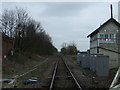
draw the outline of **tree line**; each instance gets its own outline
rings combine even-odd
[[[61,53],[65,55],[75,55],[80,51],[78,51],[76,46],[74,42],[69,44],[63,43],[61,50]]]
[[[14,10],[4,10],[4,11],[1,16],[2,18],[0,20],[1,25],[2,25],[0,29],[1,29],[2,33],[6,34],[8,37],[9,35],[9,37],[14,39],[14,48],[16,51],[20,51],[27,52],[36,53],[42,55],[49,55],[57,52],[57,49],[53,46],[51,37],[46,33],[42,26],[40,22],[35,21],[34,19],[30,17],[27,11],[21,8],[16,7]]]

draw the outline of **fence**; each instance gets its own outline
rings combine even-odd
[[[83,67],[84,68],[88,68],[93,71],[96,72],[97,75],[100,76],[107,76],[109,73],[109,56],[108,56],[101,54],[78,54],[77,57],[77,62],[79,62],[79,65]]]

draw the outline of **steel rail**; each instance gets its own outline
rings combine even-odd
[[[65,65],[65,66],[71,75],[79,90],[83,90],[82,89],[80,85],[75,77],[70,69],[66,63],[63,59],[61,55],[62,62],[63,61]],[[55,66],[52,78],[52,81],[51,81],[49,90],[52,90],[53,88],[53,86],[55,78],[56,72],[57,72],[58,64],[59,61],[58,61]]]
[[[63,59],[62,57],[61,57],[66,67],[70,73],[76,84],[79,89],[82,90],[81,86],[80,85],[75,77],[70,69],[66,63]]]
[[[58,66],[58,61],[55,66],[54,71],[52,78],[52,79],[49,90],[52,90],[53,86],[56,73]]]

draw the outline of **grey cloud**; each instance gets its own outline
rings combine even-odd
[[[61,3],[46,3],[45,7],[46,7],[44,12],[41,14],[39,15],[48,16],[55,16],[59,17],[72,16],[78,16],[81,11],[85,8],[87,8],[92,4],[88,3],[74,2],[65,2]]]

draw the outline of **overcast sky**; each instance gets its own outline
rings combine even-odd
[[[17,7],[21,7],[27,11],[31,17],[37,21],[41,22],[42,25],[44,29],[52,38],[53,43],[56,48],[60,50],[62,43],[66,42],[67,43],[75,42],[75,45],[76,43],[78,49],[82,51],[89,49],[89,38],[86,36],[96,29],[107,20],[110,18],[110,2],[48,2],[43,3],[41,2],[16,2],[18,3],[12,2],[5,2],[3,3],[2,4],[2,11],[5,9],[14,9],[17,5]],[[118,19],[118,3],[116,2],[112,2],[113,6],[113,15],[116,20]]]

